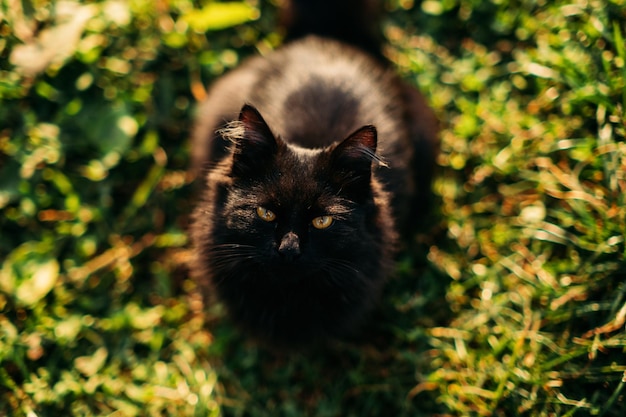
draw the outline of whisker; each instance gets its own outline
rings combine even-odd
[[[210,245],[206,247],[205,255],[213,276],[214,283],[218,285],[231,278],[239,276],[241,271],[251,268],[260,258],[256,247],[251,245],[234,243],[226,243],[222,244]]]
[[[335,269],[339,271],[342,270],[351,272],[360,275],[361,273],[357,266],[352,263],[348,261],[338,259],[330,258],[331,259],[326,259],[322,267],[323,269],[327,269],[329,272]],[[327,268],[324,267],[331,267]]]
[[[328,259],[322,264],[321,269],[328,274],[327,277],[328,282],[345,293],[345,289],[361,275],[361,271],[353,264],[347,261],[336,259]]]

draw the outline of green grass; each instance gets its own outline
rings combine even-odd
[[[207,84],[248,55],[276,47],[275,4],[253,2],[226,7],[183,0],[164,2],[141,1],[51,2],[34,0],[0,3],[0,415],[23,416],[91,415],[266,416],[427,416],[438,415],[499,416],[622,416],[626,411],[626,141],[626,4],[623,0],[571,1],[389,1],[385,32],[389,42],[386,52],[401,73],[423,90],[442,122],[442,151],[433,188],[436,202],[430,229],[417,236],[412,250],[402,256],[364,344],[343,344],[290,357],[275,355],[249,343],[228,323],[219,304],[204,310],[188,273],[189,243],[185,232],[195,193],[188,174],[188,134],[196,101],[202,98]]]

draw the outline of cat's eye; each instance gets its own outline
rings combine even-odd
[[[325,229],[329,227],[333,222],[333,218],[332,216],[324,215],[325,216],[320,216],[315,218],[312,220],[312,224],[315,228],[320,229]]]
[[[256,210],[257,215],[263,220],[267,222],[271,222],[275,220],[276,218],[276,214],[271,211],[263,207],[258,207]]]

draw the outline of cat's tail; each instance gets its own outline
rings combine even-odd
[[[314,35],[334,39],[357,47],[384,61],[382,50],[382,35],[380,29],[380,22],[382,7],[382,1],[378,0],[288,0],[281,12],[281,22],[286,31],[285,41],[292,41],[310,35]]]

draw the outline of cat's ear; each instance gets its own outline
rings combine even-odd
[[[239,138],[236,140],[233,158],[232,172],[234,176],[239,177],[253,176],[262,173],[269,165],[272,162],[278,147],[276,139],[262,116],[256,108],[246,103],[242,108],[239,116],[239,120],[242,131]]]
[[[335,147],[331,152],[331,174],[333,181],[339,185],[344,192],[355,193],[361,196],[369,195],[372,166],[374,161],[380,161],[376,154],[377,140],[377,132],[374,126],[368,125],[362,127],[353,133]]]

